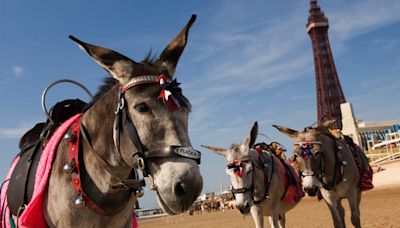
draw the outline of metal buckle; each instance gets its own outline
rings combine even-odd
[[[119,111],[123,109],[124,107],[125,101],[124,103],[124,99],[122,96],[119,100],[118,105],[117,103],[117,107],[114,113],[116,116],[119,112]]]
[[[145,168],[145,163],[143,158],[139,157],[137,161],[138,168],[142,170],[146,169]]]

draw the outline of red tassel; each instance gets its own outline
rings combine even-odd
[[[179,102],[173,95],[169,90],[165,89],[167,85],[166,79],[164,75],[160,75],[159,80],[160,85],[162,88],[162,89],[159,96],[158,95],[158,99],[162,99],[164,104],[166,105],[166,107],[173,111],[180,107]]]

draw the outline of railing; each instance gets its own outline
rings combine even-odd
[[[396,147],[394,148],[386,148],[378,149],[367,151],[365,152],[367,157],[368,157],[371,165],[377,164],[382,162],[395,160],[400,159],[400,147]]]

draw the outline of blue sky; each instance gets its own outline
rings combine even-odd
[[[181,83],[185,94],[191,101],[193,108],[189,121],[189,132],[193,146],[203,151],[201,170],[204,180],[203,192],[219,191],[220,182],[227,186],[229,182],[224,170],[226,160],[201,148],[201,144],[229,147],[232,142],[241,142],[248,133],[253,122],[259,120],[260,132],[292,149],[291,141],[272,127],[272,123],[299,129],[316,122],[316,103],[314,71],[310,39],[305,29],[309,6],[308,1],[223,0],[207,1],[75,1],[20,1],[0,0],[0,155],[0,172],[4,178],[12,159],[18,151],[17,145],[20,136],[36,122],[43,121],[45,117],[41,110],[41,93],[46,86],[56,80],[66,78],[81,82],[95,93],[106,73],[72,42],[66,37],[71,34],[87,42],[110,48],[139,61],[151,50],[155,53],[160,53],[168,42],[184,25],[193,13],[199,15],[189,35],[189,42],[177,68],[176,76]],[[351,102],[357,118],[372,121],[400,119],[399,93],[400,81],[400,0],[330,0],[320,0],[319,3],[329,20],[329,35],[337,70],[347,100]],[[84,93],[70,85],[60,85],[51,90],[48,96],[48,104],[67,98],[77,98],[88,99]],[[153,194],[147,191],[141,205],[147,207],[157,206]]]

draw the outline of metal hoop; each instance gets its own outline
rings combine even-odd
[[[65,82],[66,82],[77,85],[78,86],[81,88],[93,99],[93,96],[89,90],[84,86],[82,84],[72,80],[66,79],[61,79],[63,80],[58,80],[49,85],[43,92],[41,100],[42,105],[42,109],[45,114],[49,120],[51,124],[54,124],[54,122],[51,117],[48,111],[47,110],[45,100],[47,93],[51,87],[52,88],[54,85],[59,84]]]
[[[272,141],[267,135],[262,133],[258,133],[258,135],[260,135],[264,137],[268,140],[269,140],[269,143],[273,142]]]

